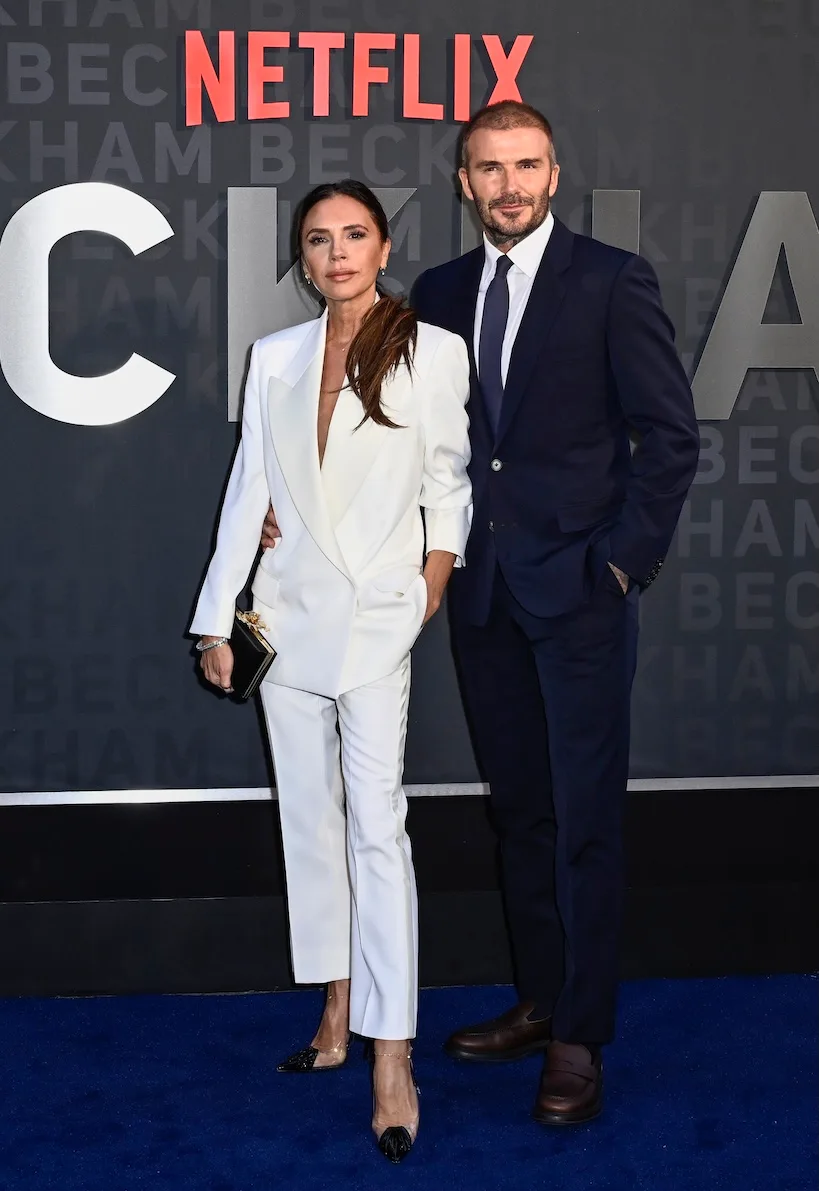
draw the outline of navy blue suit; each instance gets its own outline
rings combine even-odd
[[[638,596],[660,569],[697,464],[699,439],[693,404],[652,268],[642,258],[572,233],[556,219],[512,351],[497,434],[492,432],[475,371],[473,337],[476,302],[484,260],[483,247],[420,275],[412,296],[419,318],[460,334],[469,348],[473,369],[470,403],[474,518],[464,567],[453,574],[448,597],[454,651],[479,763],[490,785],[492,810],[500,838],[504,889],[519,995],[535,1004],[537,1017],[552,1015],[552,1035],[564,1042],[603,1043],[613,1037],[622,881],[621,817],[628,771],[629,701],[636,654]],[[625,597],[607,561],[632,577]],[[630,433],[639,439],[632,455]]]

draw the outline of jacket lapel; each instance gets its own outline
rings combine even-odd
[[[475,316],[478,296],[485,257],[485,249],[481,246],[461,258],[462,267],[461,274],[451,294],[451,311],[447,324],[449,329],[461,336],[467,345],[470,367],[470,398],[468,406],[469,417],[473,425],[479,418],[489,428],[483,396],[479,381],[474,351]]]
[[[497,446],[509,427],[522,398],[538,358],[543,350],[565,294],[565,284],[561,276],[570,267],[574,235],[564,224],[556,219],[547,247],[535,278],[511,356],[496,439]]]
[[[302,344],[280,377],[271,376],[268,383],[268,402],[271,435],[278,462],[294,504],[313,538],[326,557],[344,574],[348,573],[334,534],[328,513],[319,466],[317,438],[317,422],[320,387],[323,368],[327,317],[326,313],[309,326]]]
[[[472,374],[476,377],[476,364],[474,356],[474,327],[476,306],[485,257],[484,247],[482,246],[461,258],[461,275],[451,293],[451,313],[448,322],[449,329],[463,338],[467,346]]]

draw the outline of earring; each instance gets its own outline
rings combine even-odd
[[[382,276],[386,274],[386,267],[381,267],[380,269],[380,273]]]
[[[305,273],[303,276],[305,281],[308,286],[311,286],[313,283],[311,277]]]

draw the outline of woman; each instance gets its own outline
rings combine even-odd
[[[298,236],[304,278],[326,301],[323,317],[269,336],[253,345],[245,394],[241,440],[221,511],[217,542],[190,630],[199,634],[205,678],[224,690],[231,690],[232,653],[228,644],[236,600],[252,567],[269,501],[275,510],[282,538],[264,553],[253,580],[254,605],[278,654],[262,686],[262,701],[273,757],[283,836],[293,968],[296,982],[327,984],[326,1007],[312,1044],[280,1065],[279,1071],[326,1071],[344,1063],[351,1031],[373,1039],[373,1128],[384,1156],[400,1162],[416,1137],[419,1115],[410,1057],[417,1012],[417,905],[402,778],[410,678],[409,651],[423,624],[437,609],[453,566],[462,564],[471,516],[467,399],[470,371],[465,343],[457,336],[421,322],[401,303],[376,292],[377,275],[385,269],[391,246],[385,212],[367,186],[351,180],[317,187],[299,209]]]

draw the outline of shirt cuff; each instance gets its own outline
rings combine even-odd
[[[455,567],[464,567],[465,550],[472,519],[472,505],[464,507],[448,509],[435,509],[425,508],[424,513],[427,555],[433,550],[440,550],[455,554]]]

